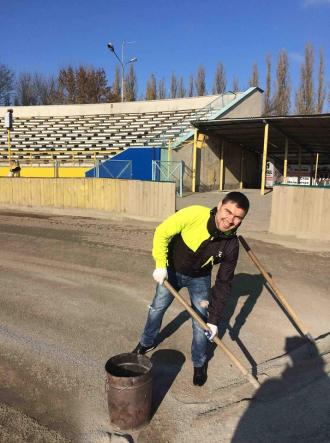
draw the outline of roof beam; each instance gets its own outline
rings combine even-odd
[[[294,137],[288,135],[286,132],[279,128],[277,126],[270,118],[269,122],[267,119],[264,119],[263,122],[264,124],[269,123],[272,128],[273,128],[284,137],[288,139],[288,140],[292,140],[298,147],[305,149],[308,153],[312,154],[312,152],[307,146],[303,144],[298,140]]]

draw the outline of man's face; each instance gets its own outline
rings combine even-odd
[[[217,212],[215,216],[215,220],[218,231],[219,230],[222,232],[230,231],[234,228],[236,228],[240,225],[246,214],[246,210],[237,207],[235,203],[230,201],[222,205],[222,202],[218,203]]]

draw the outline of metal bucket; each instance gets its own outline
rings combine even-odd
[[[149,423],[151,410],[152,382],[152,364],[149,358],[145,356],[131,353],[123,353],[115,356],[109,359],[105,365],[106,375],[108,405],[111,425],[116,429],[121,430],[131,430],[140,428]]]

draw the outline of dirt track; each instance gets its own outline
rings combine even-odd
[[[154,224],[148,223],[114,221],[76,217],[13,212],[2,210],[0,214],[0,241],[2,252],[0,262],[1,293],[0,332],[0,398],[3,405],[0,409],[0,433],[8,442],[23,441],[58,442],[68,440],[79,442],[109,442],[109,428],[104,389],[104,364],[110,356],[130,350],[135,346],[144,323],[148,304],[153,294],[154,286],[151,276],[153,264],[150,254]],[[202,389],[191,386],[192,370],[190,360],[191,327],[180,307],[174,304],[165,318],[162,343],[153,354],[156,376],[153,420],[137,438],[138,442],[224,442],[246,443],[259,441],[288,442],[325,442],[330,440],[330,408],[329,356],[321,338],[318,342],[325,354],[303,363],[290,357],[279,359],[277,364],[263,363],[301,344],[289,338],[297,335],[292,325],[274,302],[249,258],[242,250],[234,284],[232,303],[228,308],[234,341],[227,333],[223,340],[246,366],[262,370],[260,395],[267,394],[267,409],[252,400],[256,393],[239,379],[239,375],[220,352],[216,352],[209,366],[209,380]],[[304,252],[251,239],[251,245],[315,338],[325,334],[330,330],[329,253]]]

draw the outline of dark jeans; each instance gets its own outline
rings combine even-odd
[[[191,277],[175,272],[168,270],[168,281],[178,292],[183,286],[187,288],[190,296],[191,304],[195,311],[206,321],[208,305],[210,295],[211,275],[200,277]],[[152,304],[150,306],[147,321],[140,342],[144,346],[151,346],[155,341],[160,330],[163,317],[167,309],[170,305],[174,298],[166,288],[162,285],[157,284],[156,291]],[[192,322],[193,336],[191,349],[193,365],[197,367],[203,366],[207,358],[207,350],[208,340],[204,333],[204,331],[193,318]]]

